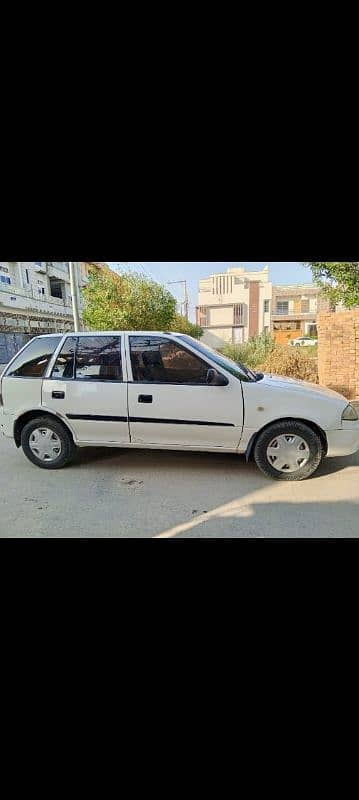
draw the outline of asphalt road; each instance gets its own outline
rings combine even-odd
[[[239,537],[308,537],[359,536],[359,454],[343,459],[327,459],[313,478],[303,483],[286,484],[265,479],[253,464],[247,465],[242,457],[230,455],[103,449],[81,449],[72,466],[60,471],[47,472],[32,465],[10,440],[0,436],[0,537],[31,538],[90,537],[112,538]]]

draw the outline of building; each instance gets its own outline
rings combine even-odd
[[[71,330],[73,326],[72,303],[69,270],[68,262],[6,262],[0,261],[0,331],[4,333],[23,333],[35,335],[41,333]],[[82,304],[80,289],[84,287],[87,283],[90,264],[86,262],[77,262],[78,294],[81,308]],[[96,262],[94,266],[101,267],[100,262]]]
[[[72,331],[73,325],[72,302],[68,262],[8,262],[0,261],[0,368],[10,360],[29,339],[39,334]],[[87,284],[90,266],[94,266],[100,269],[104,264],[100,262],[76,262],[78,283],[77,287],[80,310],[82,306],[82,299],[80,290]]]
[[[203,341],[215,347],[228,343],[244,343],[250,338],[263,332],[270,333],[271,321],[272,285],[269,280],[269,267],[261,271],[247,271],[243,268],[230,268],[224,273],[213,274],[208,278],[200,281],[197,314],[197,322],[204,330]]]
[[[329,304],[327,300],[320,297],[320,289],[312,284],[303,284],[300,285],[274,286],[272,302],[272,332],[275,339],[278,343],[283,343],[301,336],[317,336],[317,315],[319,311],[329,311]]]

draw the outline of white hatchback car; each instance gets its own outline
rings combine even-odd
[[[248,459],[253,456],[259,468],[268,476],[281,480],[302,480],[313,474],[325,456],[340,456],[353,453],[359,449],[359,423],[357,411],[340,395],[330,390],[303,382],[257,373],[223,356],[187,335],[153,332],[104,332],[37,336],[21,350],[2,373],[0,385],[0,423],[4,434],[12,438],[34,464],[47,469],[58,469],[69,462],[77,447],[97,446],[245,453]]]
[[[289,345],[292,346],[305,346],[315,346],[318,344],[318,340],[310,337],[306,337],[304,336],[289,341]]]

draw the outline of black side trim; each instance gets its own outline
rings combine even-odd
[[[94,415],[66,414],[67,418],[71,420],[80,420],[114,422],[123,422],[128,423],[128,416],[114,416]]]
[[[204,426],[227,427],[237,427],[233,424],[229,423],[206,421],[181,420],[175,419],[148,418],[137,417],[130,417],[129,420],[131,422],[161,424],[185,425]]]
[[[233,424],[229,423],[206,421],[181,420],[175,419],[147,418],[137,417],[130,417],[129,422],[161,424],[186,425],[223,427],[237,427]],[[85,415],[75,414],[67,414],[66,417],[71,420],[80,420],[114,422],[128,422],[128,418],[124,416]]]

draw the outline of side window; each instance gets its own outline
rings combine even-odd
[[[65,342],[56,360],[56,362],[51,375],[52,378],[65,379],[74,379],[75,356],[77,341],[77,337],[68,337]]]
[[[38,337],[33,339],[18,357],[14,361],[5,376],[29,378],[42,378],[45,372],[49,362],[53,354],[61,341],[62,336],[57,337]]]
[[[121,337],[117,336],[107,336],[93,336],[79,337],[76,353],[75,375],[77,380],[118,381],[122,381]]]
[[[130,337],[131,364],[134,382],[192,384],[207,385],[207,374],[209,365],[174,341],[158,337]]]

